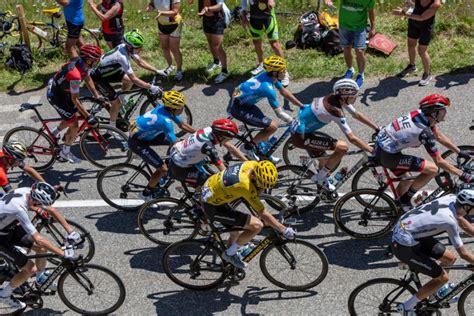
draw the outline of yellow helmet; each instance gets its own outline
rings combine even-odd
[[[259,187],[266,189],[273,187],[277,183],[278,177],[278,172],[276,167],[271,161],[267,160],[259,161],[258,164],[254,170],[254,173]]]
[[[180,109],[182,108],[186,105],[186,101],[185,97],[182,93],[175,90],[170,90],[163,93],[162,100],[162,101],[165,106],[166,107],[174,109]]]
[[[286,70],[287,66],[287,64],[284,58],[283,58],[279,56],[273,55],[264,59],[263,64],[263,68],[268,72],[280,72]]]

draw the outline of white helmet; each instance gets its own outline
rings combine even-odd
[[[31,198],[36,201],[40,203],[44,206],[49,206],[53,204],[56,198],[56,191],[53,186],[45,182],[38,182],[34,184],[33,184],[31,188]]]
[[[457,202],[462,205],[466,205],[473,206],[474,208],[474,189],[463,189],[457,193]]]
[[[354,96],[358,93],[359,89],[359,87],[355,81],[351,79],[340,79],[334,84],[333,89],[334,94],[344,96]]]

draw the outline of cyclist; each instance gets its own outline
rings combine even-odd
[[[213,175],[207,180],[202,189],[202,194],[203,210],[207,217],[212,221],[217,221],[229,227],[241,227],[242,231],[231,232],[228,244],[230,245],[223,254],[223,259],[238,268],[245,268],[246,264],[241,259],[237,253],[239,248],[243,246],[259,233],[265,224],[269,225],[281,233],[286,238],[290,239],[295,237],[295,231],[291,228],[279,223],[275,217],[269,213],[259,199],[258,194],[263,190],[273,187],[276,183],[278,179],[278,173],[274,164],[267,160],[262,161],[249,161],[230,166],[225,170]],[[228,203],[239,199],[242,198],[260,215],[260,219],[252,215],[243,213],[235,210],[230,207]]]
[[[473,181],[470,172],[464,172],[448,163],[441,155],[436,145],[436,140],[461,157],[470,158],[469,153],[461,151],[451,140],[437,129],[436,125],[444,120],[447,113],[447,108],[451,106],[450,99],[440,94],[433,94],[425,97],[419,103],[419,110],[411,112],[394,120],[392,123],[381,129],[377,136],[375,151],[375,161],[381,165],[394,171],[395,175],[399,176],[411,171],[421,173],[413,181],[407,180],[401,181],[397,189],[400,202],[405,210],[410,209],[412,196],[438,174],[438,167],[452,174],[459,176],[461,180],[467,183]],[[402,150],[408,148],[415,148],[423,145],[432,158],[434,162],[410,155],[403,154]]]
[[[263,113],[256,104],[261,99],[266,98],[278,117],[287,123],[292,122],[292,117],[283,111],[281,106],[279,105],[275,91],[275,87],[285,99],[302,108],[303,105],[290,91],[283,87],[280,81],[284,77],[287,67],[285,59],[279,56],[270,56],[264,59],[263,64],[264,72],[250,79],[239,85],[234,92],[228,108],[229,114],[248,125],[263,128],[254,138],[254,142],[258,145],[261,142],[267,140],[277,129],[277,122],[266,116]],[[258,160],[253,150],[247,144],[240,150],[251,159]],[[275,158],[271,157],[273,162],[278,163],[281,159]]]
[[[177,180],[189,183],[195,187],[201,186],[210,175],[196,165],[207,158],[221,171],[225,170],[225,166],[219,157],[219,154],[215,146],[219,144],[224,146],[229,152],[243,161],[247,160],[244,156],[230,141],[238,135],[238,127],[235,123],[227,119],[220,119],[213,122],[210,126],[200,130],[191,135],[186,139],[174,144],[171,150],[171,157],[169,165],[170,173]]]
[[[140,67],[154,73],[159,73],[157,69],[146,62],[139,55],[144,44],[145,40],[140,31],[135,30],[124,33],[123,39],[124,43],[120,44],[113,49],[101,56],[99,63],[91,72],[91,77],[99,90],[107,99],[111,101],[110,118],[111,125],[115,125],[118,117],[118,113],[122,103],[111,83],[122,82],[122,91],[129,90],[134,84],[142,88],[149,89],[152,94],[157,94],[161,93],[161,89],[157,86],[148,83],[143,81],[136,76],[131,66],[131,59]]]
[[[411,270],[424,274],[432,278],[429,282],[420,288],[417,293],[399,306],[400,310],[409,315],[416,315],[414,310],[417,303],[433,294],[449,280],[448,273],[434,260],[439,260],[442,265],[449,265],[454,263],[456,259],[455,253],[451,250],[445,248],[443,244],[436,240],[434,236],[446,232],[451,243],[462,258],[474,265],[474,255],[465,248],[459,234],[459,226],[469,235],[474,236],[474,225],[465,219],[465,215],[474,215],[474,189],[464,188],[457,195],[451,194],[443,197],[414,209],[403,215],[398,222],[393,231],[392,244],[393,253],[398,259],[407,264]]]
[[[179,115],[182,113],[186,102],[184,95],[177,91],[171,90],[163,93],[162,101],[163,105],[158,106],[152,110],[137,118],[132,122],[130,126],[128,143],[131,150],[142,158],[146,162],[157,169],[151,177],[149,183],[142,193],[143,200],[148,201],[159,196],[161,193],[157,186],[160,180],[167,172],[167,167],[161,158],[150,146],[170,146],[175,144],[177,140],[176,136],[174,132],[173,122],[183,130],[189,133],[194,133],[195,131],[189,124],[185,123]]]
[[[6,194],[13,191],[13,187],[12,187],[8,178],[8,169],[11,168],[18,167],[28,174],[34,179],[38,181],[44,181],[43,177],[32,167],[24,163],[24,161],[27,156],[27,150],[24,145],[19,142],[13,141],[5,143],[2,147],[2,151],[0,151],[0,185]]]
[[[359,87],[355,81],[351,79],[341,79],[334,84],[333,93],[327,96],[315,100],[310,104],[304,106],[300,111],[297,118],[293,121],[291,129],[291,135],[292,143],[297,147],[305,149],[314,157],[320,156],[323,151],[328,150],[334,151],[332,155],[326,160],[321,161],[319,166],[320,170],[311,179],[331,191],[335,189],[334,185],[329,182],[327,178],[329,172],[337,165],[348,150],[348,144],[341,140],[337,140],[331,137],[326,137],[313,133],[333,121],[336,123],[349,141],[361,149],[368,152],[372,152],[372,148],[353,133],[347,122],[344,111],[347,110],[354,118],[377,131],[377,126],[367,117],[355,109],[353,105],[356,100],[359,89]]]
[[[20,272],[13,277],[8,284],[0,290],[0,302],[8,305],[14,308],[20,309],[25,308],[26,304],[10,296],[14,290],[28,280],[30,276],[45,269],[46,262],[45,258],[37,259],[35,263],[28,258],[18,247],[25,247],[33,250],[38,253],[43,253],[49,251],[69,259],[73,259],[74,255],[73,249],[62,250],[52,244],[38,232],[31,222],[26,211],[29,209],[37,211],[42,207],[48,207],[53,204],[56,196],[54,188],[50,185],[44,182],[35,183],[31,188],[20,188],[10,192],[0,200],[0,254],[5,257],[9,258],[13,263],[19,267]]]
[[[87,119],[88,123],[93,127],[97,124],[96,118],[90,115],[79,99],[80,87],[82,81],[84,80],[88,88],[95,98],[100,99],[100,96],[96,90],[93,82],[88,73],[89,69],[95,66],[102,53],[99,47],[92,45],[83,45],[80,49],[80,58],[72,60],[62,66],[60,71],[55,74],[48,84],[47,97],[49,102],[56,110],[63,120],[61,122],[59,126],[53,129],[52,133],[56,138],[62,130],[68,127],[68,131],[64,137],[64,142],[60,154],[61,158],[72,163],[79,163],[81,160],[70,152],[70,147],[76,138],[79,127],[76,112],[79,111],[80,115]]]

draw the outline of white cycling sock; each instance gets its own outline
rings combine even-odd
[[[404,303],[403,303],[405,312],[406,311],[411,310],[413,310],[417,303],[421,301],[415,296],[417,295],[413,295],[413,296]]]
[[[227,255],[232,256],[236,254],[238,250],[239,246],[235,240],[231,245],[226,251],[226,253]]]
[[[63,146],[62,150],[64,154],[66,154],[70,153],[70,147],[72,146],[68,145],[63,145]]]
[[[321,181],[325,179],[330,171],[330,168],[329,170],[326,166],[319,170],[319,171],[316,176],[316,179],[319,181]]]
[[[50,132],[54,135],[52,136],[57,136],[61,131],[58,127],[56,127]]]
[[[13,290],[9,282],[1,291],[0,289],[0,297],[4,298],[8,297],[12,294]]]

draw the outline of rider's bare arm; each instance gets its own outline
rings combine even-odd
[[[157,73],[158,70],[154,67],[145,61],[141,58],[133,58],[132,56],[132,58],[136,63],[136,64],[142,68],[154,73]]]
[[[33,241],[38,245],[46,249],[51,252],[52,252],[61,256],[64,256],[64,251],[59,248],[55,246],[37,232],[36,232],[32,234]]]
[[[350,142],[361,149],[372,154],[373,148],[371,147],[366,143],[352,133],[350,133],[346,135],[346,136],[349,141]]]
[[[379,129],[378,128],[378,127],[375,123],[362,113],[357,111],[351,114],[355,119],[366,125],[375,130]]]
[[[150,89],[152,85],[140,79],[133,73],[127,75],[129,78],[133,83],[134,84],[140,87],[146,89]]]
[[[41,174],[32,167],[28,165],[26,165],[23,167],[23,171],[24,171],[30,176],[37,181],[44,182],[45,182],[44,178],[41,175]]]
[[[179,124],[178,127],[183,130],[189,133],[195,133],[196,131],[192,126],[184,122],[183,122]]]
[[[248,160],[242,153],[238,148],[229,141],[227,141],[222,144],[232,155],[236,157],[241,161],[246,161]]]
[[[449,163],[443,158],[442,159],[441,155],[436,155],[438,156],[433,157],[433,160],[438,167],[450,173],[455,175],[460,176],[463,174],[463,171],[457,168]]]
[[[74,231],[73,230],[71,226],[70,226],[62,215],[56,208],[50,206],[46,208],[46,211],[53,216],[54,219],[62,225],[69,235],[70,234]]]
[[[462,246],[456,249],[456,250],[462,259],[463,259],[467,261],[471,264],[474,264],[474,255],[467,250],[464,246]]]
[[[278,90],[282,96],[293,104],[299,106],[300,108],[303,107],[303,103],[298,100],[293,94],[291,91],[283,87],[282,88]]]
[[[278,232],[283,233],[286,227],[277,220],[269,211],[265,209],[260,213],[260,217],[264,222],[264,223],[272,227],[278,231]]]
[[[452,151],[457,154],[460,152],[460,149],[445,135],[441,132],[437,130],[435,130],[434,133],[435,136],[437,141]]]
[[[456,218],[459,226],[463,231],[474,237],[474,225],[470,223],[467,219],[462,216],[457,216]]]

